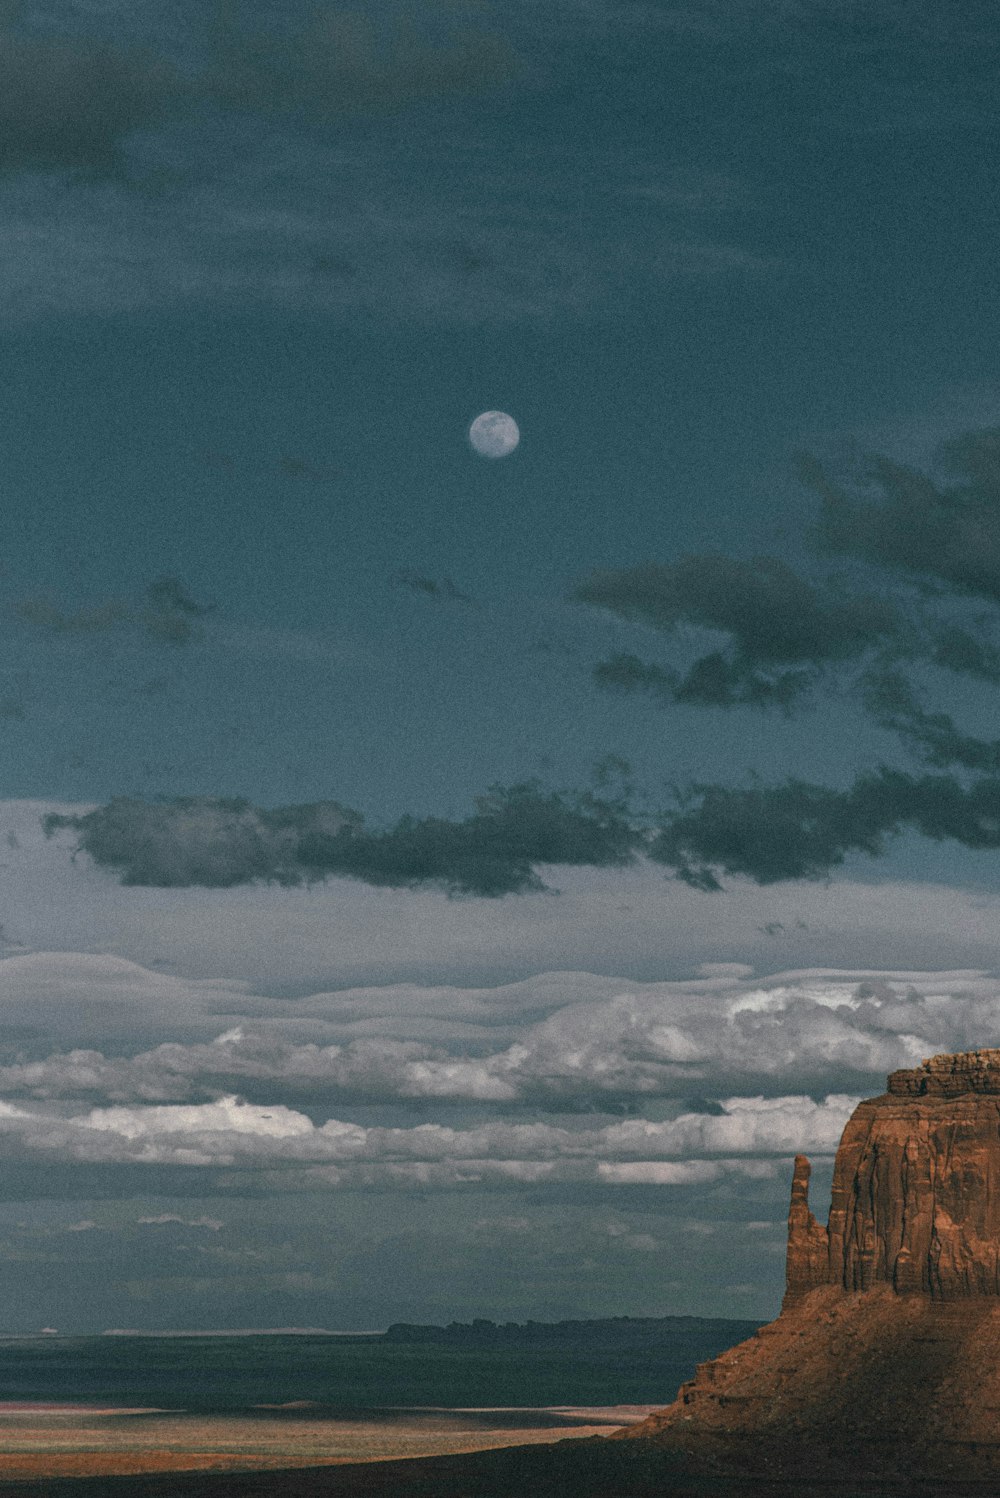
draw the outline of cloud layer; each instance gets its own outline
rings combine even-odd
[[[453,891],[492,896],[544,887],[535,869],[539,863],[619,867],[630,862],[639,836],[618,806],[591,796],[567,797],[528,783],[507,788],[497,787],[480,799],[475,813],[462,821],[406,817],[386,831],[368,832],[360,815],[332,801],[266,810],[238,800],[188,798],[156,804],[121,798],[83,816],[50,815],[47,830],[73,828],[79,835],[79,847],[100,865],[120,870],[123,882],[166,887],[192,885],[223,887],[264,879],[292,885],[336,875],[360,878],[371,884],[401,887],[435,883]]]
[[[880,644],[896,641],[902,630],[902,617],[892,601],[865,594],[845,599],[802,578],[786,563],[770,556],[747,561],[720,555],[688,556],[673,564],[648,563],[638,567],[597,573],[575,587],[573,600],[606,609],[628,620],[637,620],[669,635],[684,627],[716,631],[730,638],[726,652],[715,650],[701,656],[682,674],[648,666],[633,666],[631,677],[625,671],[626,656],[598,667],[598,680],[605,685],[669,691],[675,701],[716,705],[787,703],[814,683],[817,670],[828,663],[857,659]]]
[[[0,172],[76,169],[105,174],[121,166],[121,147],[133,132],[159,123],[168,105],[179,97],[182,83],[171,66],[143,49],[124,50],[84,37],[33,35],[8,24],[0,27]]]
[[[349,320],[383,315],[466,324],[544,319],[555,310],[592,317],[598,304],[635,302],[638,282],[757,275],[763,263],[723,221],[733,206],[700,182],[663,185],[661,163],[609,139],[602,167],[566,154],[557,173],[524,134],[539,108],[547,116],[564,89],[562,58],[580,47],[628,47],[634,34],[659,32],[656,10],[634,9],[630,24],[568,5],[540,14],[537,7],[369,0],[348,7],[199,5],[77,8],[43,5],[0,24],[0,158],[6,231],[0,237],[5,273],[0,318],[14,324],[63,313],[272,306]],[[623,232],[622,217],[638,216],[645,233]],[[559,127],[544,120],[538,138],[550,142]],[[372,151],[369,132],[385,133]],[[580,233],[581,213],[594,230]]]
[[[986,427],[946,442],[939,463],[958,478],[950,484],[879,456],[853,485],[838,484],[811,458],[802,461],[802,477],[821,498],[817,535],[821,552],[850,556],[865,565],[850,575],[806,577],[778,558],[705,555],[596,573],[576,586],[571,597],[664,636],[686,663],[648,661],[631,651],[619,651],[597,663],[593,678],[603,689],[649,696],[662,705],[796,710],[822,686],[835,693],[842,718],[870,719],[912,757],[940,772],[915,776],[907,765],[875,764],[861,770],[847,787],[789,779],[783,783],[695,784],[678,797],[647,851],[699,890],[720,891],[723,875],[741,875],[765,883],[823,877],[855,853],[878,857],[904,831],[978,850],[1000,847],[1000,748],[997,741],[961,729],[950,711],[927,709],[924,698],[935,690],[954,696],[956,677],[996,686],[1000,678],[997,542],[1000,507],[1000,430]]]
[[[68,611],[48,597],[26,599],[17,604],[14,611],[19,618],[40,630],[56,635],[101,635],[124,630],[134,630],[159,644],[186,645],[200,637],[199,621],[212,611],[212,606],[196,603],[176,576],[160,576],[147,585],[141,600],[112,599],[87,607]]]
[[[84,1114],[63,1114],[0,1102],[0,1149],[7,1160],[23,1157],[106,1165],[205,1167],[296,1171],[295,1183],[324,1187],[385,1185],[452,1186],[489,1182],[535,1184],[595,1181],[613,1185],[641,1181],[663,1185],[708,1182],[727,1174],[770,1176],[776,1167],[767,1157],[784,1158],[802,1147],[821,1154],[832,1154],[856,1099],[837,1095],[818,1103],[806,1097],[728,1099],[713,1116],[683,1114],[667,1123],[636,1120],[595,1129],[571,1130],[546,1123],[514,1124],[494,1122],[463,1130],[430,1123],[408,1128],[365,1127],[331,1118],[318,1126],[308,1116],[282,1105],[258,1106],[228,1096],[210,1104],[95,1108]]]
[[[942,462],[953,474],[952,482],[939,483],[925,473],[880,457],[870,461],[870,493],[858,495],[830,481],[817,467],[806,471],[822,498],[821,539],[829,549],[908,574],[924,584],[941,585],[996,603],[1000,601],[1000,533],[996,524],[1000,505],[1000,429],[990,428],[961,435],[942,446]]]
[[[317,1106],[428,1103],[438,1107],[539,1108],[574,1113],[636,1111],[649,1099],[715,1098],[735,1090],[773,1095],[806,1089],[817,1094],[872,1089],[889,1071],[937,1052],[991,1044],[1000,1037],[1000,980],[985,972],[918,973],[803,971],[756,979],[737,964],[686,982],[644,983],[579,973],[542,974],[512,985],[480,989],[410,984],[315,993],[296,999],[267,998],[240,984],[183,982],[123,961],[40,954],[4,960],[5,1018],[11,1034],[25,1033],[24,1018],[33,1015],[39,1031],[0,1065],[0,1097],[46,1100],[201,1105],[225,1094],[314,1098]],[[91,1026],[121,1035],[129,1015],[136,1034],[161,1037],[151,1046],[47,1045],[44,1036],[82,1035]]]

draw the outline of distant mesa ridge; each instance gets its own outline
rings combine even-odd
[[[1000,1492],[1000,1047],[932,1057],[915,1069],[893,1072],[884,1095],[861,1102],[846,1125],[836,1156],[829,1221],[822,1226],[808,1207],[810,1164],[804,1155],[795,1158],[788,1223],[785,1296],[780,1317],[747,1340],[701,1366],[673,1404],[622,1434],[622,1439],[651,1438],[698,1471],[749,1473],[787,1480],[869,1481],[875,1474],[952,1495],[957,1480],[989,1483],[990,1493]]]

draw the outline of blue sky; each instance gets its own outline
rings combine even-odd
[[[777,1305],[791,1154],[816,1154],[818,1194],[849,1103],[925,1053],[998,1041],[999,639],[996,29],[991,7],[783,0],[520,3],[122,5],[6,5],[0,21],[0,593],[5,626],[0,675],[0,1003],[0,1273],[20,1331],[39,1326],[381,1325],[393,1320],[665,1313],[768,1315]],[[520,424],[518,451],[488,462],[466,440],[475,414],[496,407]]]

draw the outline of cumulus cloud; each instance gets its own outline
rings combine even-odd
[[[684,1186],[709,1184],[728,1174],[741,1175],[750,1179],[769,1179],[776,1174],[773,1163],[762,1161],[686,1161],[682,1162],[643,1161],[618,1163],[599,1163],[596,1174],[602,1182],[613,1185]]]
[[[666,1124],[639,1120],[592,1129],[573,1130],[544,1123],[517,1124],[495,1121],[465,1130],[427,1123],[408,1128],[365,1127],[332,1119],[320,1125],[284,1106],[261,1107],[226,1096],[212,1103],[186,1106],[110,1107],[66,1116],[0,1102],[0,1155],[111,1165],[210,1167],[275,1170],[286,1166],[311,1172],[318,1187],[383,1184],[456,1185],[485,1181],[535,1183],[590,1180],[617,1183],[690,1184],[732,1173],[764,1177],[774,1173],[774,1161],[750,1155],[785,1157],[799,1149],[831,1154],[857,1099],[830,1096],[820,1104],[802,1096],[773,1100],[732,1098],[724,1101],[719,1117],[682,1116]],[[139,1219],[147,1226],[183,1221],[189,1226],[216,1227],[215,1219],[185,1220],[172,1213]]]
[[[308,1097],[324,1104],[475,1106],[511,1115],[528,1106],[573,1113],[629,1111],[656,1097],[688,1109],[687,1147],[739,1151],[736,1135],[715,1103],[690,1104],[692,1098],[716,1099],[734,1089],[782,1096],[794,1088],[829,1094],[878,1088],[886,1073],[940,1051],[972,1048],[1000,1039],[1000,980],[984,972],[918,973],[807,970],[758,979],[729,968],[690,982],[638,983],[584,974],[553,974],[493,990],[377,988],[283,1000],[243,994],[245,1017],[207,1040],[171,1041],[117,1055],[78,1047],[0,1063],[0,1095],[39,1101],[188,1105],[197,1110],[224,1095]],[[788,1116],[773,1102],[758,1100],[752,1118],[744,1109],[739,1129],[752,1125],[757,1149],[769,1129],[776,1142]],[[202,995],[204,1031],[214,1007],[240,1008],[240,994],[207,986]],[[451,1041],[405,1039],[431,1017],[450,1021]],[[163,1025],[178,1021],[164,1012]]]
[[[829,1162],[857,1097],[881,1091],[885,1073],[941,1050],[962,1049],[1000,1039],[1000,979],[990,972],[794,970],[759,978],[742,963],[714,963],[690,980],[646,983],[594,974],[555,973],[493,988],[408,984],[313,992],[298,999],[256,993],[241,983],[200,982],[147,973],[119,958],[80,963],[80,1024],[90,1023],[86,998],[107,983],[110,1010],[128,1011],[130,985],[146,998],[147,1017],[195,1036],[120,1051],[73,1049],[0,1057],[0,1162],[10,1179],[97,1181],[101,1197],[150,1197],[131,1217],[146,1240],[211,1242],[228,1213],[210,1205],[212,1196],[260,1199],[271,1194],[513,1192],[538,1204],[583,1192],[632,1202],[655,1190],[761,1197],[752,1220],[765,1217],[764,1198],[780,1213],[792,1154],[802,1151]],[[0,962],[0,992],[12,1015],[57,1008],[70,1029],[74,1019],[73,954],[44,958],[31,954]],[[403,1038],[426,1020],[450,1026],[449,1038],[431,1042]],[[168,1199],[177,1189],[199,1199],[195,1210]]]
[[[135,1220],[139,1226],[152,1226],[175,1225],[192,1228],[199,1228],[214,1232],[220,1231],[225,1225],[220,1219],[204,1215],[194,1218],[185,1218],[173,1213],[163,1213],[155,1215],[141,1216]]]
[[[82,816],[53,814],[46,818],[46,830],[75,829],[80,847],[98,864],[118,870],[125,884],[167,887],[189,885],[224,887],[263,879],[293,886],[339,875],[392,887],[438,884],[450,890],[492,896],[543,888],[536,864],[623,866],[631,861],[640,836],[617,804],[588,795],[568,797],[531,782],[511,787],[496,787],[477,801],[477,811],[462,821],[406,817],[385,832],[365,829],[361,815],[331,801],[271,809],[257,808],[242,800],[187,798],[153,804],[123,797]]]

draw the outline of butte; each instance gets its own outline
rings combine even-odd
[[[700,1367],[672,1404],[618,1438],[648,1440],[693,1472],[772,1484],[834,1483],[836,1491],[933,1492],[1000,1492],[1000,1048],[933,1057],[916,1069],[891,1074],[886,1094],[860,1103],[846,1126],[836,1157],[829,1224],[819,1224],[808,1205],[809,1160],[796,1157],[788,1223],[786,1291],[780,1316],[750,1339]]]

